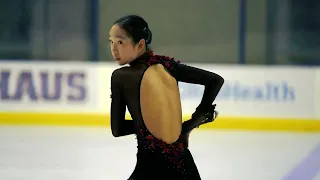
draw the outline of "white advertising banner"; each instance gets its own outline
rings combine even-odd
[[[315,69],[307,68],[279,67],[269,66],[271,67],[262,66],[216,65],[209,65],[189,64],[219,74],[225,79],[225,83],[216,100],[217,108],[221,116],[253,117],[278,118],[299,118],[312,119],[317,118],[314,111],[315,77]],[[204,87],[200,85],[189,84],[185,83],[179,83],[183,109],[184,114],[192,114],[202,98]],[[113,70],[120,67],[114,64],[107,65],[107,67],[103,66],[103,70],[101,70],[100,77],[106,77],[104,83],[108,82],[108,88],[104,88],[109,93],[101,95],[105,98],[110,95],[110,77]],[[109,109],[110,107],[110,100],[104,105]]]
[[[313,109],[314,105],[314,88],[315,74],[313,69],[307,68],[266,67],[260,66],[242,66],[194,65],[196,66],[216,73],[220,75],[225,79],[225,83],[218,96],[215,102],[219,111],[221,116],[231,116],[283,118],[315,118],[315,113]],[[186,113],[192,113],[200,101],[203,93],[203,86],[180,83],[181,93],[183,104],[183,108]]]
[[[95,72],[98,67],[99,66],[87,63],[79,63],[33,62],[1,62],[0,65],[0,111],[5,112],[11,111],[24,112],[75,112],[82,113],[99,111],[98,106],[100,102],[98,98],[99,94],[97,85],[99,80]]]
[[[114,63],[101,63],[95,64],[87,63],[25,62],[0,62],[0,111],[5,112],[11,111],[24,112],[57,112],[61,113],[68,112],[86,113],[90,112],[108,114],[110,109],[111,98],[110,83],[111,74],[118,66]],[[225,83],[216,100],[217,108],[221,116],[285,118],[316,119],[320,117],[319,106],[319,99],[320,87],[319,78],[320,72],[312,68],[290,67],[257,66],[221,65],[203,65],[195,64],[194,66],[214,72],[220,75],[225,79]],[[179,83],[183,109],[183,114],[192,114],[202,98],[204,87],[199,85]],[[316,81],[316,72],[318,77]]]
[[[314,110],[316,114],[316,117],[319,121],[320,119],[320,69],[319,67],[316,71],[316,76],[315,85],[315,89],[314,87],[315,91],[314,96],[315,96],[314,105]]]

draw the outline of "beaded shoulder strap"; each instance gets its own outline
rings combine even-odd
[[[177,65],[181,63],[181,61],[174,61],[176,60],[172,57],[160,55],[154,55],[152,51],[150,51],[150,58],[143,59],[142,61],[148,66],[150,66],[156,64],[162,64],[174,77],[175,73],[175,70]]]

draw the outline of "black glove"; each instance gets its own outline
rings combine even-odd
[[[198,107],[195,112],[194,114],[193,112],[191,119],[187,121],[183,122],[182,127],[182,134],[189,134],[192,129],[197,128],[201,125],[207,123],[214,121],[218,114],[217,110],[216,112],[215,109],[216,105],[215,104],[206,108],[202,108]]]
[[[204,109],[197,108],[196,112],[192,114],[192,120],[196,121],[198,127],[203,124],[210,123],[208,122],[213,122],[217,117],[218,116],[218,112],[215,110],[216,104],[211,105],[211,106]]]

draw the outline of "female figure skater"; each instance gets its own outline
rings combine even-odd
[[[207,71],[181,64],[173,59],[165,56],[154,55],[148,46],[151,43],[152,35],[147,23],[143,18],[135,15],[130,15],[118,19],[113,25],[109,33],[109,38],[112,54],[114,58],[119,65],[129,64],[129,66],[123,67],[116,70],[112,73],[111,82],[111,96],[112,100],[111,107],[111,127],[113,136],[118,137],[132,134],[136,134],[138,147],[136,168],[128,180],[150,180],[159,179],[164,180],[168,179],[177,180],[201,180],[200,176],[192,156],[188,148],[188,136],[191,130],[202,124],[213,121],[215,117],[215,105],[212,105],[225,80],[218,75]],[[181,104],[178,85],[177,81],[196,84],[200,84],[205,86],[203,97],[200,104],[193,114],[191,119],[182,123],[182,115]],[[133,119],[134,120],[125,120],[126,105]]]

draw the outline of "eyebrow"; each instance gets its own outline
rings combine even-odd
[[[126,39],[127,38],[119,35],[115,36],[114,37],[122,39]],[[112,35],[109,35],[109,39],[111,36]]]

